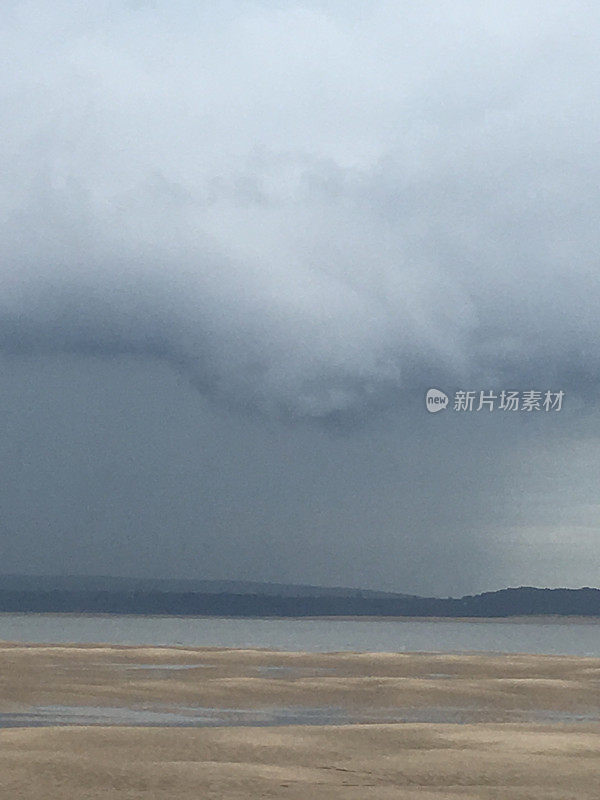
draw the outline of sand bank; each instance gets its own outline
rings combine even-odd
[[[488,800],[597,800],[600,775],[599,757],[600,731],[584,728],[479,724],[475,725],[367,725],[336,727],[173,729],[149,728],[78,728],[14,729],[0,732],[0,789],[2,796],[24,800],[59,798],[63,800],[130,800],[135,797],[180,800],[250,800],[262,798],[365,800],[447,800],[467,797]]]
[[[598,797],[600,779],[600,683],[600,659],[526,655],[338,654],[284,653],[275,651],[97,646],[49,646],[0,644],[0,716],[9,719],[37,707],[101,707],[169,710],[196,707],[267,712],[273,708],[330,707],[366,720],[378,710],[395,713],[401,722],[391,724],[273,727],[7,727],[0,730],[0,795],[25,800],[50,797],[113,800],[137,798],[248,800],[261,797],[369,799],[373,798],[486,798],[584,800]],[[412,722],[433,712],[431,723]]]

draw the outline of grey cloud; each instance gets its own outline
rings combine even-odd
[[[423,4],[418,12],[407,3],[360,4],[312,3],[293,5],[228,3],[218,13],[187,3],[129,4],[103,1],[88,11],[66,0],[49,10],[43,3],[12,3],[2,27],[2,44],[10,63],[3,91],[5,114],[0,155],[6,167],[0,187],[1,241],[0,344],[6,352],[140,353],[168,361],[218,402],[293,418],[350,415],[392,404],[399,391],[420,389],[426,375],[461,382],[553,380],[574,390],[597,384],[600,288],[595,263],[600,228],[592,224],[599,199],[597,144],[592,133],[600,123],[592,25],[599,13],[586,3],[506,4],[501,12],[484,4],[475,16],[467,3]]]
[[[600,77],[596,68],[599,9],[586,2],[364,2],[357,0],[222,2],[101,0],[91,4],[15,0],[3,3],[0,36],[4,73],[0,94],[0,329],[3,558],[16,571],[130,572],[344,583],[421,592],[467,592],[523,581],[594,580],[598,507],[594,506],[600,330],[598,145]],[[445,389],[564,389],[568,400],[561,415],[427,415],[422,394],[432,385]],[[562,557],[571,545],[578,555],[569,568]],[[319,420],[326,425],[281,424]]]

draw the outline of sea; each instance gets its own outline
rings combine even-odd
[[[600,618],[565,617],[493,619],[337,618],[242,618],[72,614],[1,613],[0,618],[0,641],[31,643],[101,643],[126,645],[216,647],[223,648],[260,648],[287,651],[330,652],[404,652],[461,653],[476,652],[550,654],[600,657]]]

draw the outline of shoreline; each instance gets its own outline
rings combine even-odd
[[[0,618],[4,616],[23,616],[93,618],[114,618],[118,617],[156,619],[205,619],[250,621],[254,620],[267,621],[288,621],[292,622],[303,621],[386,621],[405,622],[409,621],[424,622],[463,622],[474,623],[509,622],[542,624],[546,622],[571,622],[596,624],[600,623],[600,615],[570,615],[554,614],[491,616],[459,616],[365,615],[305,615],[301,616],[253,615],[174,614],[166,613],[160,614],[113,612],[42,611],[0,611]]]
[[[283,658],[290,657],[326,658],[331,657],[398,658],[418,657],[423,658],[440,658],[446,656],[450,658],[527,658],[544,660],[571,659],[582,661],[600,662],[600,656],[563,653],[541,653],[521,651],[483,650],[414,650],[408,651],[386,650],[340,650],[322,651],[295,649],[280,649],[271,647],[247,646],[234,647],[213,645],[112,643],[108,641],[78,642],[7,640],[0,639],[0,662],[3,649],[24,650],[71,650],[75,651],[96,650],[102,651],[113,650],[126,652],[131,651],[156,651],[167,654],[171,651],[178,653],[187,652],[201,654],[222,654],[226,653],[270,655]]]

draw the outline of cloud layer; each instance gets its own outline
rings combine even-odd
[[[190,2],[97,2],[91,9],[65,0],[48,5],[39,1],[7,3],[0,30],[4,67],[0,127],[0,347],[7,353],[74,352],[141,354],[167,361],[217,402],[290,418],[358,414],[396,402],[399,391],[419,389],[430,381],[496,386],[508,382],[584,391],[595,385],[599,368],[599,177],[600,77],[597,65],[598,8],[582,2],[479,4],[453,3],[230,2],[213,9]]]

